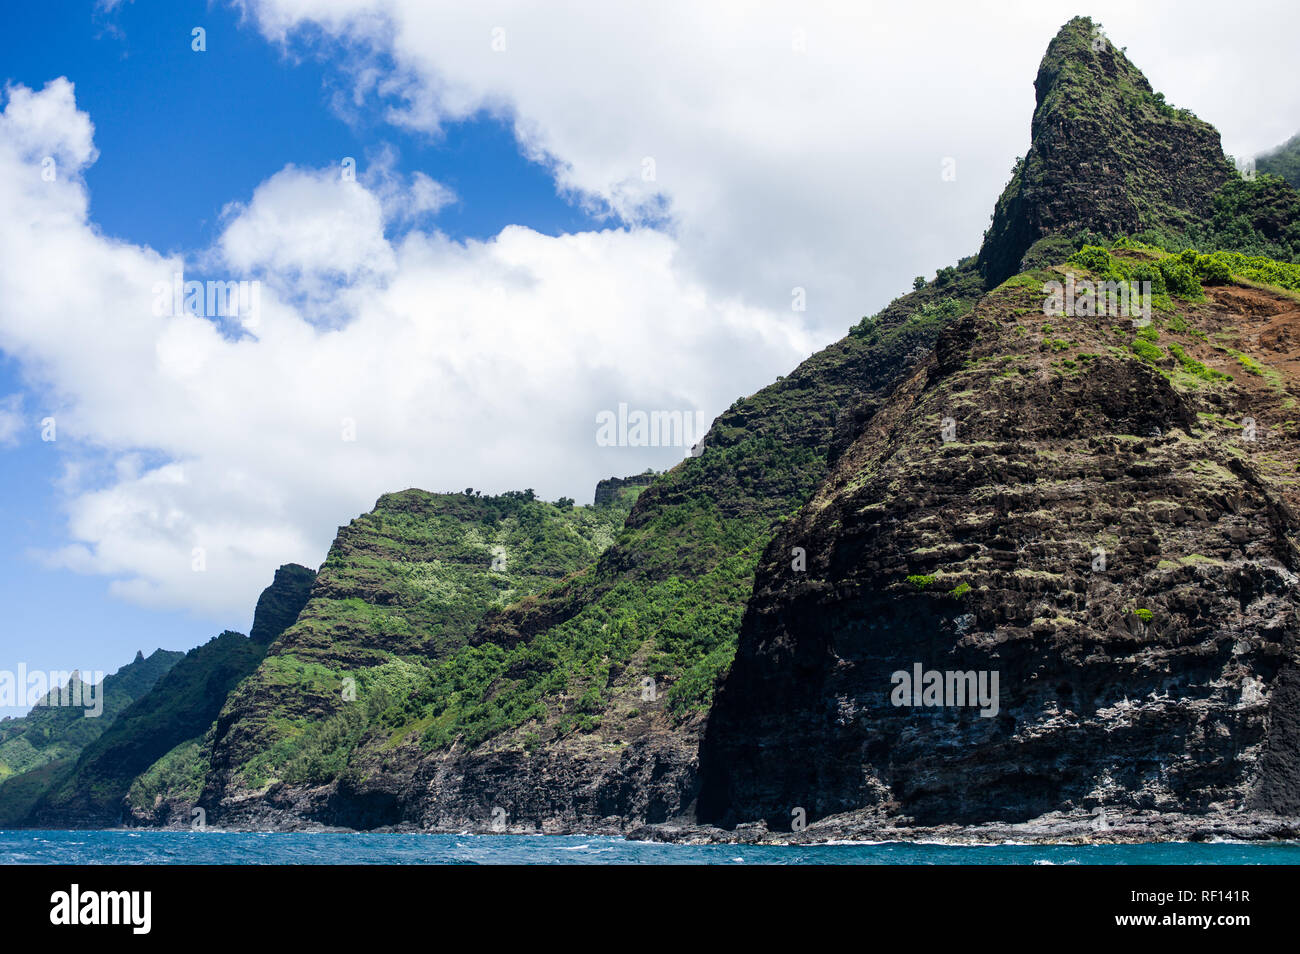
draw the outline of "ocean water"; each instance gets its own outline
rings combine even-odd
[[[901,843],[859,843],[806,846],[675,845],[630,841],[612,837],[338,833],[258,833],[112,830],[108,831],[0,831],[0,864],[313,864],[722,864],[1020,865],[1300,864],[1300,842],[1258,844],[1222,843],[1067,846],[965,846]]]

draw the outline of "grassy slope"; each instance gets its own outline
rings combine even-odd
[[[146,658],[137,659],[104,679],[104,712],[98,718],[86,718],[81,708],[37,706],[25,717],[0,721],[0,825],[20,822],[56,773],[46,766],[57,765],[63,770],[72,765],[85,747],[93,743],[131,703],[147,693],[157,680],[183,657],[183,653],[158,650]]]
[[[236,685],[253,672],[265,653],[266,647],[238,633],[227,631],[191,651],[158,681],[153,690],[129,706],[102,735],[84,749],[69,777],[42,799],[36,811],[47,817],[97,818],[113,824],[120,813],[122,799],[138,775],[179,744],[202,736],[210,727],[224,701]]]
[[[386,738],[419,717],[418,688],[428,683],[432,666],[464,650],[483,614],[552,586],[594,560],[612,542],[640,488],[624,490],[610,505],[599,507],[562,506],[533,499],[530,492],[484,497],[410,490],[381,497],[374,510],[342,528],[319,575],[312,600],[251,677],[235,691],[222,714],[214,743],[215,784],[261,785],[276,777],[298,782],[334,775],[363,737]],[[344,693],[354,687],[360,706],[344,705]]]
[[[657,480],[640,498],[619,538],[597,563],[560,588],[486,618],[472,644],[441,663],[418,692],[412,727],[430,750],[487,745],[532,748],[582,734],[614,745],[644,729],[649,707],[660,725],[675,726],[708,708],[715,688],[731,661],[757,558],[779,524],[796,512],[822,478],[837,429],[848,425],[857,404],[886,392],[914,358],[927,352],[941,327],[970,308],[981,286],[969,261],[960,269],[943,269],[938,280],[858,324],[847,338],[809,358],[792,374],[731,407],[713,423],[702,456],[687,459]],[[647,706],[642,689],[653,679],[657,704]]]

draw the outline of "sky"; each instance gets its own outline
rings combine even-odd
[[[1300,130],[1300,93],[1289,75],[1299,11],[1291,4],[1162,3],[698,3],[433,3],[422,0],[75,1],[14,7],[0,41],[0,600],[0,669],[113,671],[142,649],[189,649],[227,628],[247,632],[256,596],[282,562],[320,565],[336,530],[392,490],[524,489],[589,504],[597,479],[673,466],[686,447],[610,446],[596,439],[598,414],[627,408],[700,413],[706,421],[793,367],[925,276],[977,250],[995,200],[1028,141],[1036,66],[1053,33],[1075,13],[1089,13],[1170,100],[1218,126],[1230,155],[1257,155]],[[166,292],[179,273],[188,281],[257,282],[257,311],[236,316],[178,311]]]

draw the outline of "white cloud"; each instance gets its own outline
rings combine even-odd
[[[22,413],[23,395],[19,393],[0,398],[0,447],[16,444],[18,437],[26,422]]]
[[[336,171],[287,167],[260,185],[246,204],[230,207],[223,234],[204,262],[205,275],[222,279],[267,278],[253,334],[226,334],[205,317],[153,313],[154,284],[169,281],[185,262],[99,235],[86,218],[85,186],[76,176],[43,182],[26,154],[68,146],[89,125],[60,87],[23,100],[25,112],[0,114],[0,204],[18,214],[0,229],[0,348],[19,357],[53,404],[59,439],[82,453],[66,477],[71,543],[46,558],[55,565],[114,576],[113,591],[139,602],[242,614],[280,561],[320,562],[337,525],[371,506],[380,493],[404,488],[504,490],[529,486],[547,497],[589,497],[595,479],[673,463],[684,451],[596,447],[596,413],[624,401],[648,409],[704,409],[711,415],[799,361],[812,342],[781,318],[711,293],[680,270],[675,240],[651,229],[611,230],[553,237],[513,226],[488,241],[461,243],[430,230],[410,229],[393,241],[385,237],[385,201],[396,187],[428,196],[429,182],[343,181]],[[341,320],[323,323],[314,309],[323,293]],[[37,129],[26,124],[31,105],[44,117]]]
[[[573,0],[431,4],[421,0],[244,0],[265,35],[300,50],[299,38],[347,65],[357,102],[388,109],[390,121],[431,130],[484,109],[512,120],[523,148],[552,167],[560,185],[636,220],[666,201],[680,248],[680,265],[716,294],[738,295],[760,309],[788,310],[792,286],[807,288],[809,325],[824,342],[908,287],[910,280],[976,251],[996,198],[1028,142],[1035,72],[1049,39],[1079,8],[1066,0],[1015,0],[995,6],[960,3],[863,4],[849,0],[782,0],[753,4],[669,0],[651,5],[605,5]],[[1099,2],[1087,10],[1171,98],[1221,126],[1228,150],[1245,156],[1281,142],[1300,127],[1300,92],[1286,71],[1300,8],[1283,1],[1253,9],[1251,17],[1223,18],[1221,4]],[[956,160],[956,181],[942,181],[941,162]],[[654,181],[642,178],[646,158],[654,160]]]
[[[260,271],[276,276],[287,284],[331,276],[347,282],[391,272],[393,265],[392,252],[384,238],[382,207],[378,199],[355,180],[344,180],[338,170],[304,171],[290,165],[257,187],[249,206],[227,205],[226,214],[232,218],[220,239],[221,253],[231,267],[244,272]]]
[[[85,114],[76,113],[73,85],[65,78],[61,77],[50,81],[43,90],[37,92],[20,85],[6,87],[5,129],[13,152],[29,161],[50,155],[66,167],[65,173],[75,175],[97,157],[93,144],[93,127]]]
[[[104,237],[91,223],[82,172],[95,158],[92,126],[63,79],[39,92],[10,88],[0,131],[0,348],[18,359],[57,423],[64,456],[70,544],[48,558],[86,572],[109,574],[124,598],[242,615],[280,561],[320,562],[335,526],[369,507],[380,493],[409,486],[501,490],[531,486],[547,497],[588,497],[595,478],[673,463],[676,453],[596,447],[595,413],[624,401],[645,408],[701,408],[710,416],[773,379],[923,275],[974,250],[1014,158],[1027,148],[1033,77],[1046,42],[1076,10],[1062,3],[1023,0],[990,10],[969,4],[774,3],[754,5],[671,2],[635,8],[575,2],[433,5],[414,0],[244,0],[265,36],[336,58],[348,82],[335,107],[428,131],[485,110],[512,122],[522,147],[579,201],[622,214],[634,227],[550,237],[516,225],[485,241],[451,242],[430,221],[455,196],[427,176],[398,177],[390,154],[359,157],[356,183],[331,170],[287,166],[228,207],[220,240],[189,262]],[[1229,151],[1249,155],[1294,133],[1300,94],[1285,73],[1299,13],[1291,4],[1225,21],[1218,7],[1097,2],[1092,13],[1171,100],[1220,125]],[[153,286],[188,266],[195,275],[264,281],[259,320],[251,335],[231,336],[203,318],[153,315]],[[807,289],[808,313],[790,311],[794,287]],[[52,183],[38,174],[47,155],[59,169]],[[954,183],[939,177],[946,157],[957,160]],[[343,441],[344,419],[355,421],[356,441]]]

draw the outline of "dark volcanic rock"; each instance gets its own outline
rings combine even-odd
[[[1234,384],[1210,388],[1161,372],[1110,343],[1133,332],[1122,319],[1074,318],[1041,330],[1041,293],[1028,283],[1004,286],[941,338],[935,354],[875,415],[804,510],[769,547],[761,562],[735,662],[711,714],[701,761],[700,818],[725,825],[757,821],[787,833],[798,808],[811,820],[855,810],[914,825],[1020,823],[1052,812],[1147,811],[1192,815],[1231,812],[1295,813],[1298,746],[1296,517],[1280,484],[1261,476],[1263,470],[1294,473],[1296,449],[1284,439],[1265,449],[1218,422],[1217,409],[1264,409],[1263,398]],[[998,712],[987,719],[972,705],[897,706],[893,673],[926,670],[998,674]],[[1242,315],[1222,315],[1220,306],[1201,310],[1185,337],[1189,349]],[[807,548],[807,572],[792,570],[792,548]],[[1272,432],[1284,426],[1281,407],[1268,410]]]
[[[286,629],[295,622],[307,602],[316,575],[313,570],[296,564],[285,564],[276,571],[272,584],[265,589],[258,599],[249,638],[262,645],[269,645]]]
[[[1137,68],[1084,17],[1068,22],[1049,45],[1035,80],[1036,107],[1032,122],[1032,145],[999,200],[979,257],[979,267],[991,286],[1020,271],[1022,258],[1036,241],[1051,234],[1069,234],[1090,230],[1112,237],[1148,230],[1183,232],[1210,214],[1215,192],[1236,174],[1223,154],[1218,131],[1188,112],[1168,106]]]

